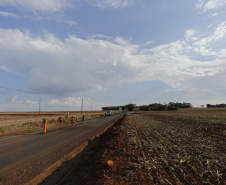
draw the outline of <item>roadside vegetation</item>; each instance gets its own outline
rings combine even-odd
[[[10,119],[15,120],[13,124],[4,124],[4,120],[4,119],[2,119],[0,127],[0,135],[1,135],[18,132],[26,130],[41,128],[43,127],[42,120],[44,118],[46,118],[48,122],[48,126],[60,125],[59,124],[58,119],[60,116],[63,117],[63,124],[66,125],[71,124],[71,116],[74,116],[76,121],[76,116],[78,122],[82,121],[82,117],[80,113],[74,114],[69,114],[68,118],[66,115],[67,114],[58,114],[60,115],[52,114],[51,116],[50,112],[48,115],[49,116],[36,114],[35,116],[31,117],[30,118],[30,114],[23,113],[23,116],[20,116],[19,121],[13,116],[9,114],[6,116],[4,114],[4,118],[7,117],[7,119],[5,119],[6,120]],[[103,116],[105,116],[105,111],[101,111],[97,112],[84,112],[83,115],[85,115],[85,120],[87,120],[97,118]],[[115,111],[112,113],[116,113],[116,111]],[[25,121],[25,120],[29,120],[29,121]],[[24,122],[23,120],[24,118]]]

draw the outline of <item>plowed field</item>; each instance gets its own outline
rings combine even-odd
[[[168,112],[140,112],[133,114],[126,115],[126,116],[120,125],[116,126],[114,130],[109,134],[103,137],[100,143],[94,148],[85,154],[75,166],[69,169],[67,175],[57,184],[173,184],[226,184],[226,139],[226,109],[191,109],[182,111]]]

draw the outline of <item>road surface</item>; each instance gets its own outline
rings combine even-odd
[[[52,126],[51,128],[47,126],[47,134],[43,136],[43,129],[37,129],[33,130],[10,135],[2,136],[0,138],[0,174],[5,172],[11,170],[19,165],[45,153],[55,149],[60,146],[64,146],[72,140],[75,147],[80,145],[84,141],[89,139],[108,126],[115,120],[119,118],[122,115],[118,114],[117,115],[104,117],[91,120],[88,120],[83,122],[79,122],[72,127],[70,124],[64,126],[60,128],[59,126]]]

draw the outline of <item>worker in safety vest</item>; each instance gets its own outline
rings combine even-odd
[[[61,117],[58,118],[59,124],[62,128],[63,122],[63,118]]]
[[[73,115],[71,118],[71,122],[72,126],[73,126],[75,119]]]
[[[46,134],[47,122],[47,120],[43,118],[43,124],[44,130],[44,134]]]
[[[67,112],[67,116],[65,117],[69,117],[69,112]]]

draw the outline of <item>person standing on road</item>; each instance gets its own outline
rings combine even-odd
[[[59,124],[62,128],[63,122],[63,118],[61,117],[58,118]]]
[[[72,126],[73,126],[75,119],[73,115],[71,118],[71,122]]]
[[[82,120],[83,121],[85,121],[85,115],[83,115]]]
[[[43,124],[44,130],[44,134],[46,134],[47,122],[47,120],[43,118]]]

